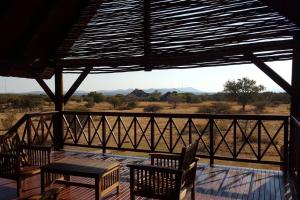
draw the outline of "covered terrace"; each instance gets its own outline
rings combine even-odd
[[[121,157],[115,156],[119,151],[148,153],[153,152],[179,153],[180,149],[200,138],[198,155],[202,160],[197,171],[197,199],[296,199],[300,193],[300,160],[297,156],[300,152],[300,94],[300,22],[299,3],[295,0],[215,0],[87,0],[57,1],[29,0],[25,1],[5,0],[1,4],[0,24],[1,30],[0,45],[0,75],[35,79],[55,104],[55,111],[48,113],[33,113],[24,115],[5,135],[18,134],[25,144],[53,145],[52,159],[57,159],[63,156],[86,156],[101,160],[110,159],[119,159],[123,163],[138,161],[144,158]],[[99,79],[107,73],[161,70],[248,64],[252,62],[291,96],[291,116],[279,115],[230,115],[141,113],[109,112],[77,112],[64,110],[64,106],[76,90],[89,74],[100,74]],[[293,60],[291,85],[267,65],[267,62]],[[88,189],[81,193],[86,195],[78,197],[76,188],[63,189],[63,197],[69,199],[76,197],[89,199],[92,194]],[[0,178],[0,191],[9,199],[15,197],[9,187],[16,187],[13,183]],[[127,169],[123,167],[122,195],[108,197],[114,199],[126,199],[126,195],[129,191]],[[79,74],[78,78],[65,94],[63,76],[69,73]],[[83,147],[101,150],[101,154],[76,153],[66,151],[71,147]],[[243,166],[247,163],[248,169],[214,165],[220,161]],[[55,78],[55,91],[51,91],[43,79]],[[250,169],[261,165],[274,167],[275,171]],[[39,192],[36,188],[23,193],[27,196]],[[249,131],[242,128],[245,122],[250,124]],[[236,180],[240,181],[240,185],[234,185]],[[210,165],[203,165],[207,161]],[[36,183],[38,188],[38,177]]]

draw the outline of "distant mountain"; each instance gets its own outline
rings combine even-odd
[[[99,90],[96,92],[101,93],[107,96],[113,96],[118,94],[127,95],[133,91],[135,89],[129,88],[130,89],[125,89],[109,90]]]
[[[204,92],[199,90],[191,87],[185,87],[181,88],[161,88],[139,89],[147,93],[152,93],[155,91],[157,91],[161,93],[162,94],[164,94],[168,92],[172,92],[175,91],[179,93],[185,93],[202,94],[206,92]],[[134,91],[135,89],[130,88],[128,89],[108,90],[98,90],[97,92],[101,93],[105,95],[110,96],[116,95],[118,94],[127,95]]]
[[[145,91],[138,89],[133,90],[131,93],[130,92],[127,96],[127,97],[138,98],[138,99],[141,98],[146,98],[151,94],[144,92]]]
[[[143,90],[147,93],[154,93],[152,92],[157,91],[163,94],[168,93],[166,92],[171,92],[175,91],[179,93],[185,93],[202,94],[206,92],[204,92],[199,90],[191,87],[185,87],[181,88],[164,88],[154,89],[156,88],[145,89]]]
[[[200,90],[190,87],[185,87],[181,88],[159,88],[141,89],[137,89],[140,90],[141,90],[146,93],[152,93],[155,91],[157,91],[161,93],[162,94],[166,94],[167,92],[171,92],[175,91],[179,93],[185,93],[202,94],[207,93]],[[113,96],[118,94],[127,95],[134,91],[135,90],[138,90],[130,88],[129,89],[125,89],[109,90],[99,90],[95,92],[101,93],[107,96]],[[85,95],[89,93],[88,91],[84,91],[80,90],[75,92],[75,95]],[[42,91],[32,91],[30,92],[26,92],[22,94],[46,94]]]

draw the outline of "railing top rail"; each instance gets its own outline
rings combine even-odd
[[[9,134],[13,132],[19,128],[26,120],[26,115],[24,115],[10,128],[7,132],[7,134]]]
[[[110,116],[126,116],[131,117],[129,116],[136,117],[155,117],[168,118],[172,117],[173,118],[202,118],[211,119],[209,118],[218,119],[235,119],[244,120],[242,119],[249,120],[288,120],[289,116],[290,115],[281,115],[249,114],[199,114],[177,113],[156,113],[134,112],[88,112],[66,111],[61,112],[64,114],[91,115],[95,115]]]
[[[51,111],[47,112],[39,112],[27,113],[24,115],[32,117],[36,116],[49,115],[59,113],[59,111]]]

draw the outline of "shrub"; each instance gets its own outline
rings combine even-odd
[[[30,110],[38,107],[43,104],[43,97],[41,96],[31,95],[27,95],[29,96],[21,96],[11,100],[11,104],[13,108],[24,109],[30,109]]]
[[[199,113],[207,113],[211,114],[209,113],[221,114],[230,113],[231,111],[231,106],[229,104],[225,103],[213,103],[213,104],[209,106],[205,106],[199,107],[198,111],[196,112]]]
[[[74,101],[78,103],[82,101],[82,97],[80,96],[72,96],[70,99],[70,101]]]
[[[84,112],[88,112],[91,110],[86,106],[81,105],[71,108],[69,108],[68,111],[73,111]]]
[[[134,101],[130,101],[132,102],[128,102],[127,107],[128,109],[132,109],[137,107],[137,103]]]
[[[268,104],[268,103],[264,101],[259,101],[261,102],[257,102],[253,104],[255,106],[256,112],[263,112],[263,111]]]
[[[122,103],[123,103],[121,98],[116,96],[112,96],[112,97],[107,98],[108,103],[110,103],[113,107],[115,109],[118,107],[122,105]]]
[[[87,93],[89,94],[87,96],[91,98],[92,98],[95,103],[99,103],[105,101],[105,97],[102,93],[98,93],[94,91],[94,92]]]
[[[88,108],[92,108],[95,104],[96,103],[92,100],[94,99],[91,99],[84,105]]]
[[[163,108],[161,106],[157,105],[149,105],[144,108],[144,112],[158,112]]]
[[[270,102],[269,106],[272,107],[277,107],[282,103],[278,101],[273,101],[271,102]],[[266,102],[266,104],[267,104],[267,103]]]

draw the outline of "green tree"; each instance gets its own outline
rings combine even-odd
[[[233,98],[239,103],[242,105],[242,110],[245,111],[245,106],[251,102],[254,101],[258,94],[260,92],[266,89],[265,88],[263,85],[257,85],[255,80],[252,80],[246,77],[245,77],[241,79],[231,81],[227,81],[224,85],[224,92],[228,94],[229,96]]]
[[[150,94],[148,98],[149,101],[159,101],[161,96],[161,93],[158,91],[156,90]]]
[[[178,103],[182,102],[183,100],[182,95],[178,93],[175,91],[174,91],[170,94],[169,99],[169,103],[173,104],[172,105],[172,108],[175,109],[177,108]]]
[[[95,103],[99,103],[105,101],[105,97],[102,93],[98,93],[94,91],[94,92],[87,93],[89,94],[87,96],[91,98],[92,98]]]
[[[122,102],[121,103],[121,98],[117,96],[114,96],[107,98],[107,102],[111,104],[111,106],[112,104],[114,109],[115,109],[119,106],[120,106]]]

